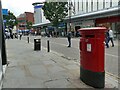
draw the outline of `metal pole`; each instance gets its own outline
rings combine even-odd
[[[5,42],[4,33],[4,29],[3,20],[2,11],[2,7],[1,0],[0,1],[0,38],[1,40],[0,41],[3,41],[1,42],[0,43],[1,48],[2,52],[1,51],[2,59],[2,65],[8,64],[7,63],[7,59],[6,50]]]
[[[73,2],[69,1],[69,30],[71,33],[71,3]]]

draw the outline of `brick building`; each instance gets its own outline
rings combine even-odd
[[[27,21],[28,22],[32,22],[33,25],[34,23],[34,14],[30,12],[26,12],[22,14],[20,14],[17,18],[18,22],[18,26],[16,27],[20,30],[24,30],[27,29],[26,26]]]

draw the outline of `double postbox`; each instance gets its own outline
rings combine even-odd
[[[91,86],[98,88],[104,88],[105,81],[105,77],[104,62],[104,57],[105,57],[104,53],[104,49],[105,45],[104,46],[105,34],[106,28],[104,27],[94,27],[92,28],[81,28],[79,31],[81,35],[80,42],[80,70],[80,79],[85,83]]]

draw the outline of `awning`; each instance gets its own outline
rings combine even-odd
[[[34,27],[39,27],[48,25],[52,24],[50,22],[46,22],[44,23],[40,23],[31,25]]]

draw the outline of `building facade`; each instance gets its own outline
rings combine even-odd
[[[42,26],[46,25],[50,23],[50,21],[45,18],[44,13],[42,9],[43,5],[44,5],[43,2],[38,2],[40,3],[36,2],[32,4],[34,7],[34,17],[35,21],[34,22],[36,23],[33,24],[34,30],[34,32],[37,32],[37,35],[40,35],[42,30],[41,26]]]
[[[41,2],[39,3],[35,3],[31,4],[34,6],[34,16],[35,22],[33,26],[37,26],[43,24],[50,23],[49,20],[46,19],[44,15],[44,13],[42,9],[42,8],[44,4]]]
[[[32,22],[33,25],[34,23],[34,14],[30,12],[26,12],[22,14],[20,14],[17,18],[18,22],[18,26],[16,27],[20,30],[24,30],[27,29],[26,26],[27,22]]]
[[[100,26],[111,27],[114,31],[114,33],[119,33],[120,18],[118,10],[119,10],[119,4],[118,6],[119,0],[71,0],[72,4],[71,18],[71,31],[75,33],[76,33],[79,28],[82,27],[87,27]],[[70,29],[69,26],[69,21],[70,19],[68,15],[67,20],[67,29]]]

